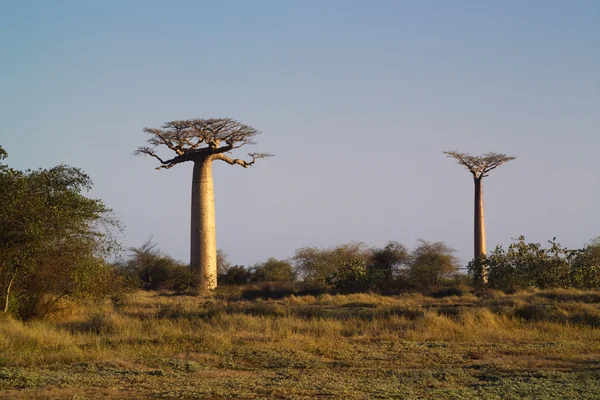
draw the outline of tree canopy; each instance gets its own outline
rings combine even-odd
[[[456,159],[459,164],[464,166],[473,174],[474,178],[479,179],[487,176],[487,173],[505,163],[515,159],[514,157],[499,153],[489,152],[480,156],[474,156],[467,153],[463,153],[456,151],[444,151],[444,154]]]
[[[173,121],[165,123],[160,129],[152,128],[144,128],[144,132],[151,136],[146,142],[151,146],[139,146],[134,155],[148,155],[157,159],[161,164],[157,169],[168,169],[182,162],[192,161],[211,156],[215,159],[221,160],[233,165],[239,165],[245,168],[252,166],[257,159],[273,156],[269,153],[248,153],[252,160],[248,161],[232,158],[224,154],[246,145],[255,144],[254,137],[261,133],[252,127],[230,118],[209,118],[205,119],[194,119]],[[163,159],[156,152],[156,148],[163,145],[177,154],[169,159]]]
[[[63,165],[45,169],[19,171],[0,163],[0,286],[3,311],[13,310],[24,317],[47,313],[56,300],[62,297],[93,294],[110,283],[101,257],[116,248],[116,242],[111,232],[120,225],[111,212],[101,200],[88,198],[83,193],[91,188],[92,183],[89,177],[79,169]]]

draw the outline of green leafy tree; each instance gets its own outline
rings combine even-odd
[[[356,261],[366,264],[369,260],[371,256],[371,250],[363,243],[350,243],[326,249],[314,247],[306,247],[296,250],[296,255],[291,259],[298,277],[305,281],[323,283],[325,282],[327,278],[336,272],[340,265]]]
[[[292,264],[286,260],[281,260],[271,257],[266,262],[258,264],[253,268],[253,280],[259,282],[290,282],[296,279]]]
[[[230,285],[241,285],[249,283],[255,275],[251,271],[243,266],[235,265],[228,268],[226,272],[218,276],[219,284]]]
[[[355,259],[340,264],[334,273],[325,279],[327,283],[344,293],[361,292],[369,290],[373,283],[373,277],[362,261]]]
[[[178,261],[167,255],[157,248],[156,244],[152,242],[152,238],[149,238],[142,246],[129,248],[130,254],[128,259],[121,265],[121,269],[125,271],[138,282],[138,286],[146,290],[172,290],[178,292],[183,292],[190,289],[194,286],[194,275],[188,265]]]
[[[440,283],[442,279],[447,278],[458,271],[458,261],[454,254],[455,250],[449,247],[444,242],[430,242],[419,239],[419,243],[411,253],[408,270],[409,277],[413,283],[423,288],[434,286]]]
[[[7,312],[11,311],[24,318],[48,314],[62,297],[74,299],[92,296],[99,296],[111,291],[115,280],[111,270],[102,259],[118,247],[112,233],[120,224],[101,200],[88,198],[84,194],[92,185],[90,178],[79,169],[63,165],[47,169],[20,171],[11,168],[4,164],[0,164],[0,286],[2,296],[2,311]],[[6,158],[6,153],[2,148],[1,157]]]
[[[577,253],[572,259],[570,276],[572,285],[577,288],[584,289],[600,289],[600,237],[598,237],[589,242],[586,247]]]
[[[401,243],[390,241],[387,245],[382,248],[377,248],[373,249],[370,258],[368,268],[371,274],[376,281],[391,281],[398,272],[408,264],[410,258],[410,254],[407,248]]]
[[[539,243],[527,243],[524,236],[520,236],[515,242],[509,245],[507,251],[500,245],[485,258],[478,262],[474,259],[468,266],[471,273],[477,276],[476,270],[483,264],[488,271],[489,283],[490,287],[506,291],[513,291],[521,288],[532,287],[544,289],[549,288],[586,287],[586,282],[593,283],[594,274],[593,249],[571,250],[560,245],[555,238],[549,241],[549,247],[545,248]]]

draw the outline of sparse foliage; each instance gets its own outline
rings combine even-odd
[[[228,270],[232,267],[232,263],[229,261],[228,256],[223,249],[218,249],[217,252],[217,270],[219,275],[227,274]]]
[[[444,242],[430,242],[419,239],[419,243],[412,252],[410,257],[408,274],[412,282],[422,288],[426,288],[437,285],[445,278],[449,277],[457,271],[458,267],[458,261],[454,255],[455,250],[449,247]]]
[[[475,156],[465,153],[454,151],[446,151],[445,154],[457,160],[459,164],[467,168],[472,175],[474,180],[475,191],[474,196],[474,259],[480,259],[485,257],[487,252],[486,247],[486,243],[482,181],[484,177],[487,177],[490,171],[515,158],[504,154],[490,152],[480,156]],[[476,278],[482,286],[487,283],[487,272],[485,263],[479,261],[477,270],[478,274]]]
[[[246,145],[255,144],[254,138],[261,133],[252,127],[241,123],[230,118],[210,118],[206,119],[195,119],[166,122],[160,129],[152,128],[144,128],[144,132],[151,136],[147,141],[150,146],[139,146],[134,155],[148,155],[157,159],[161,164],[157,169],[168,169],[180,163],[188,161],[196,161],[201,157],[213,156],[232,165],[236,164],[246,168],[254,164],[257,159],[269,157],[270,153],[248,153],[252,160],[248,161],[230,158],[224,154]],[[156,147],[163,145],[177,154],[174,158],[163,160],[156,152]]]
[[[467,153],[463,153],[456,151],[446,151],[443,153],[457,160],[458,163],[468,169],[475,179],[481,179],[487,175],[492,170],[507,162],[516,159],[514,157],[499,153],[489,152],[481,156],[474,156]]]

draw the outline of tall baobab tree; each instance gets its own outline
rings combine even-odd
[[[255,144],[254,139],[260,132],[252,127],[229,118],[211,118],[207,119],[195,119],[167,122],[160,129],[144,128],[144,132],[151,136],[147,141],[150,146],[141,146],[135,151],[134,155],[147,155],[156,158],[161,164],[156,169],[169,169],[180,163],[191,161],[193,165],[191,208],[190,265],[198,274],[198,290],[203,294],[217,287],[217,258],[214,195],[212,168],[213,161],[220,160],[232,165],[238,165],[245,168],[253,165],[257,159],[272,156],[268,153],[248,153],[251,160],[246,161],[229,157],[226,153],[246,145]],[[164,146],[175,153],[174,158],[164,159],[155,153],[156,146]]]
[[[474,197],[474,260],[480,260],[482,255],[485,256],[486,252],[486,242],[484,216],[484,207],[482,185],[483,178],[488,176],[490,171],[515,158],[504,154],[490,152],[480,156],[474,156],[466,153],[462,153],[455,151],[444,151],[445,154],[455,159],[470,171],[473,177],[475,186]],[[487,270],[484,268],[481,272],[481,276],[476,278],[483,284],[487,284]]]

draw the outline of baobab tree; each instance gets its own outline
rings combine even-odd
[[[245,168],[253,165],[257,159],[269,157],[270,153],[249,153],[250,161],[228,157],[227,153],[246,145],[255,144],[254,139],[260,132],[254,128],[229,118],[210,118],[208,119],[195,119],[167,122],[160,129],[144,128],[144,132],[151,136],[147,141],[150,146],[141,146],[135,151],[134,155],[147,155],[155,158],[161,163],[156,169],[169,169],[178,164],[190,161],[193,165],[191,208],[190,265],[198,274],[198,291],[204,294],[217,287],[217,259],[214,193],[212,170],[213,161],[220,160],[232,165],[238,165]],[[164,146],[175,153],[174,158],[164,159],[157,155],[155,149],[159,146]]]
[[[474,197],[474,261],[480,261],[482,257],[486,255],[486,241],[484,217],[484,207],[482,185],[483,178],[488,176],[490,171],[515,158],[504,154],[490,152],[480,156],[474,156],[466,153],[462,153],[455,151],[444,151],[445,154],[455,159],[470,171],[473,177],[475,186]],[[484,284],[487,284],[487,271],[484,265],[481,271],[481,276],[475,278]]]

